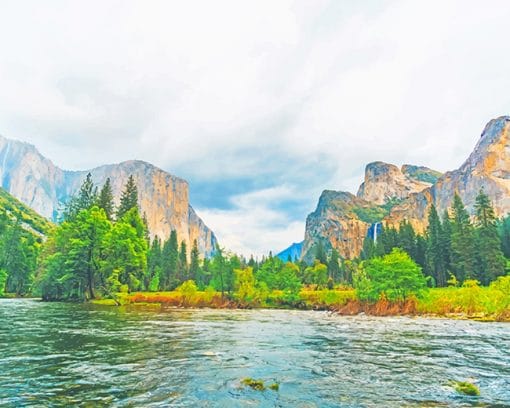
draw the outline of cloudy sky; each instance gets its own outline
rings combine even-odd
[[[303,238],[306,215],[313,210],[322,189],[357,191],[366,163],[375,160],[426,165],[441,171],[458,167],[472,149],[487,120],[510,112],[510,1],[274,1],[43,1],[0,0],[0,134],[33,143],[58,165],[67,169],[81,169],[134,158],[146,160],[190,182],[192,205],[215,232],[224,246],[247,255],[279,250]]]

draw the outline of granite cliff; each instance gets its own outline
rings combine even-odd
[[[210,256],[216,246],[216,239],[213,232],[209,229],[195,212],[189,202],[189,187],[187,182],[143,161],[129,161],[113,165],[107,165],[86,171],[66,171],[59,168],[41,154],[32,145],[0,137],[0,184],[5,190],[40,214],[51,220],[56,220],[65,202],[78,190],[86,175],[90,172],[95,183],[101,186],[107,178],[111,179],[114,196],[117,205],[123,187],[129,176],[133,175],[139,191],[139,202],[142,213],[145,213],[151,235],[166,239],[172,230],[176,230],[179,238],[187,243],[189,249],[196,238],[201,253],[205,256]]]
[[[434,183],[441,174],[425,167],[421,167],[409,165],[404,165],[401,169],[394,165],[382,162],[374,162],[367,165],[365,171],[365,179],[358,191],[357,196],[378,205],[383,205],[391,200],[401,200],[407,198],[410,194],[420,192]]]
[[[408,220],[418,232],[423,232],[427,226],[427,215],[432,203],[441,212],[450,207],[455,193],[459,194],[468,209],[472,213],[476,196],[482,188],[491,198],[498,216],[504,216],[510,212],[510,116],[503,116],[488,122],[473,152],[459,169],[442,174],[428,168],[404,164],[400,169],[396,166],[381,162],[370,163],[366,168],[365,177],[356,197],[349,193],[329,191],[323,192],[316,210],[308,216],[303,247],[303,259],[308,260],[313,259],[314,246],[320,241],[326,249],[336,248],[344,258],[351,258],[358,256],[361,250],[363,241],[370,227],[379,222],[385,225],[398,226],[401,221]]]
[[[384,220],[386,224],[395,225],[405,219],[409,221],[417,231],[422,232],[427,226],[427,213],[433,203],[440,213],[449,208],[457,191],[468,209],[472,214],[476,196],[482,188],[492,200],[497,217],[504,216],[510,212],[510,116],[502,116],[489,122],[483,131],[475,149],[459,169],[445,173],[430,187],[418,193],[410,195],[408,199],[393,208],[389,215]]]

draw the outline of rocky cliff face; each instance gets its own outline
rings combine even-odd
[[[498,217],[510,213],[510,116],[503,116],[488,122],[472,154],[460,168],[442,175],[437,172],[424,167],[405,165],[400,169],[394,165],[378,162],[369,164],[366,169],[365,180],[358,192],[358,197],[342,192],[325,191],[321,197],[316,211],[307,217],[303,255],[306,260],[314,259],[312,249],[320,240],[326,249],[336,248],[344,258],[352,258],[359,255],[368,229],[376,222],[396,226],[403,220],[408,220],[419,233],[426,229],[428,212],[433,203],[441,213],[451,206],[455,192],[459,194],[469,210],[473,212],[475,199],[481,188],[491,197]],[[391,198],[397,198],[398,204],[391,208],[387,203]]]
[[[432,185],[434,171],[424,167],[405,165],[401,169],[394,165],[382,162],[374,162],[366,165],[365,178],[358,191],[357,196],[378,205],[382,205],[393,199],[401,200],[407,198],[410,194],[419,192]]]
[[[492,200],[497,216],[503,216],[510,212],[510,116],[502,116],[489,122],[485,128],[473,152],[462,166],[457,170],[445,173],[434,185],[417,194],[413,194],[404,202],[394,208],[385,220],[386,224],[395,225],[405,218],[421,233],[427,226],[427,213],[433,203],[440,213],[451,206],[455,192],[459,194],[468,209],[472,214],[476,196],[482,187]]]
[[[302,250],[302,258],[309,263],[314,259],[316,245],[321,242],[325,250],[329,251],[333,248],[337,249],[342,256],[349,259],[358,256],[363,246],[363,242],[371,223],[362,220],[367,212],[376,211],[377,206],[347,192],[340,192],[327,190],[322,193],[315,211],[308,216],[306,221],[305,238]]]
[[[2,187],[15,197],[49,219],[55,220],[64,203],[79,189],[87,173],[90,172],[95,183],[101,187],[107,178],[111,179],[115,200],[117,205],[122,190],[129,176],[133,175],[137,184],[141,211],[146,215],[151,236],[157,235],[165,240],[170,234],[171,230],[176,230],[179,240],[184,240],[190,248],[194,240],[197,240],[200,252],[205,256],[210,256],[216,246],[216,239],[213,233],[198,216],[189,203],[189,190],[188,183],[148,163],[140,161],[129,161],[114,165],[102,166],[89,171],[75,172],[61,170],[37,151],[34,146],[0,137],[0,182]]]

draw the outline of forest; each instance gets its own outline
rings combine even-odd
[[[335,303],[345,305],[348,301],[375,302],[382,301],[406,303],[411,299],[423,299],[430,288],[488,287],[496,282],[500,286],[506,282],[510,255],[510,217],[497,219],[489,197],[481,190],[476,199],[475,216],[471,218],[458,194],[454,198],[452,208],[440,216],[432,206],[428,214],[428,227],[423,235],[416,233],[410,223],[402,222],[398,228],[383,227],[375,240],[370,236],[366,237],[360,257],[352,260],[342,259],[335,249],[329,249],[319,241],[315,249],[315,259],[311,265],[296,259],[281,260],[270,253],[260,260],[248,259],[217,247],[211,259],[201,259],[196,240],[189,249],[173,230],[165,242],[156,236],[151,241],[144,215],[139,213],[137,188],[133,176],[129,178],[123,190],[118,208],[114,204],[110,179],[101,188],[95,186],[89,174],[78,192],[66,205],[62,212],[62,220],[56,226],[45,230],[46,238],[28,229],[12,211],[4,210],[0,215],[1,250],[0,269],[0,294],[15,296],[40,296],[45,300],[79,301],[111,298],[118,304],[123,300],[172,302],[172,293],[178,295],[180,305],[195,297],[195,303],[203,305],[210,303],[240,307],[309,307]]]

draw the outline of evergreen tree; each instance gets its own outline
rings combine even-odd
[[[192,249],[190,255],[190,262],[189,275],[190,279],[194,280],[200,288],[203,288],[204,283],[200,271],[199,251],[197,242],[196,238],[193,242]]]
[[[396,246],[400,248],[406,252],[413,260],[416,260],[416,235],[412,226],[408,221],[402,221],[399,226],[397,237],[397,244]]]
[[[161,241],[157,235],[151,243],[147,258],[148,270],[148,284],[146,281],[146,286],[152,291],[157,291],[160,287],[162,276],[162,252]]]
[[[501,248],[505,257],[510,259],[510,215],[507,215],[501,222],[498,227],[498,232],[500,237],[501,243]]]
[[[452,235],[452,225],[451,218],[447,209],[443,212],[442,223],[442,231],[440,236],[441,246],[443,254],[443,259],[445,267],[446,275],[447,276],[449,275],[449,271],[451,271]]]
[[[316,243],[315,250],[315,259],[319,261],[322,264],[326,265],[327,263],[327,257],[325,249],[323,244],[320,240]]]
[[[327,266],[328,268],[328,275],[333,281],[334,282],[340,282],[342,277],[341,278],[340,259],[339,254],[337,250],[333,249]]]
[[[183,282],[189,279],[188,276],[188,270],[187,251],[187,247],[185,241],[181,241],[181,243],[179,253],[179,260],[178,264],[179,270],[179,278],[181,282]]]
[[[165,243],[163,247],[163,278],[161,282],[162,290],[172,290],[176,288],[179,284],[178,276],[178,262],[179,252],[177,234],[175,230],[172,230],[169,239]]]
[[[435,206],[432,205],[428,214],[428,227],[426,232],[427,240],[426,254],[427,262],[426,269],[425,267],[426,274],[432,277],[436,286],[441,287],[446,286],[447,274],[443,244],[443,228]]]
[[[451,268],[458,281],[462,282],[467,279],[472,279],[476,278],[475,263],[475,253],[474,230],[468,213],[459,195],[455,193],[452,209],[453,216],[452,221],[451,250]]]
[[[93,183],[91,173],[88,173],[77,194],[70,199],[66,206],[64,210],[64,219],[70,221],[74,220],[80,211],[89,209],[93,206],[97,204],[98,197],[97,190]]]
[[[114,211],[113,193],[110,178],[107,178],[99,194],[98,201],[98,206],[104,210],[108,220],[113,221]]]
[[[480,190],[475,203],[476,224],[477,228],[476,233],[477,276],[478,280],[484,285],[487,285],[498,277],[504,275],[505,271],[505,259],[501,249],[501,241],[497,229],[495,213],[490,200],[483,190]]]
[[[138,189],[132,175],[130,175],[121,196],[119,208],[117,210],[117,219],[121,218],[121,217],[131,209],[138,206]]]
[[[114,224],[108,239],[106,270],[109,275],[116,274],[118,282],[122,285],[127,285],[128,290],[141,290],[148,289],[148,285],[150,281],[147,271],[147,256],[148,246],[145,237],[145,228],[137,207],[133,207],[127,212]]]

